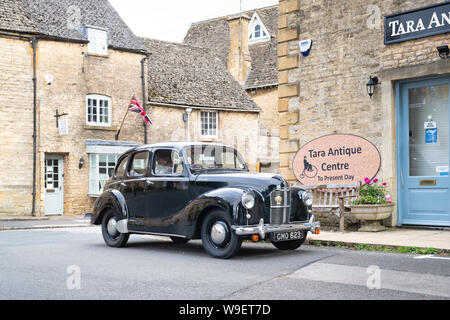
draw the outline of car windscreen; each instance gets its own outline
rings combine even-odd
[[[209,145],[201,145],[199,146],[191,146],[185,148],[185,153],[189,164],[191,168],[195,167],[197,169],[220,169],[243,170],[247,170],[245,163],[235,149],[223,146]]]

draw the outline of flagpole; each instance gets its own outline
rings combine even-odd
[[[130,101],[130,102],[127,107],[126,112],[124,116],[121,124],[115,136],[115,140],[118,141],[119,136],[124,123],[124,122],[129,110],[129,108],[133,100],[134,96],[135,97],[133,94],[133,98]]]

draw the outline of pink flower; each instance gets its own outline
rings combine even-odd
[[[383,186],[386,186],[388,184],[385,182],[384,181]]]
[[[374,179],[373,181],[374,183],[378,182],[378,179]]]

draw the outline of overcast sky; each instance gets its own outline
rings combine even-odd
[[[178,42],[182,42],[187,31],[191,23],[205,20],[230,14],[239,13],[240,4],[240,0],[152,0],[109,0],[114,7],[136,35],[162,40]],[[277,4],[279,0],[242,0],[242,5],[243,11]]]

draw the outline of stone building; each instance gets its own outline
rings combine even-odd
[[[115,135],[133,95],[142,97],[141,74],[141,60],[146,57],[146,48],[133,34],[112,7],[107,0],[1,0],[0,6],[0,214],[25,215],[83,214],[90,211],[94,200],[99,194],[115,163],[117,156],[131,147],[144,142],[143,120],[138,114],[129,114],[122,129],[119,141],[115,141]],[[57,118],[60,122],[57,129]]]
[[[295,184],[296,179],[292,171],[292,160],[298,150],[309,141],[326,134],[341,133],[354,134],[365,138],[375,144],[381,155],[381,168],[377,177],[386,181],[396,206],[393,217],[384,223],[397,226],[411,225],[450,226],[449,162],[449,104],[450,62],[447,58],[450,39],[450,3],[436,0],[397,1],[393,0],[347,1],[320,0],[316,1],[290,0],[279,0],[278,62],[279,94],[278,108],[280,120],[280,160],[281,174]],[[307,39],[314,41],[309,56],[300,55],[299,41]],[[366,86],[370,78],[376,76],[378,80],[373,96],[369,97]]]
[[[261,171],[268,172],[274,172],[278,170],[278,161],[279,131],[277,107],[278,94],[277,59],[277,39],[278,5],[244,12],[240,14],[230,15],[192,24],[184,40],[185,44],[208,49],[215,55],[247,92],[253,100],[262,110],[259,120],[259,147],[258,160],[261,164]]]
[[[148,63],[148,105],[150,109],[148,113],[152,120],[153,124],[149,130],[149,142],[174,141],[191,141],[218,142],[237,148],[248,163],[252,171],[256,169],[258,145],[259,114],[261,110],[252,100],[246,92],[227,70],[220,60],[207,49],[176,43],[147,39],[141,39],[148,49],[151,56]]]

